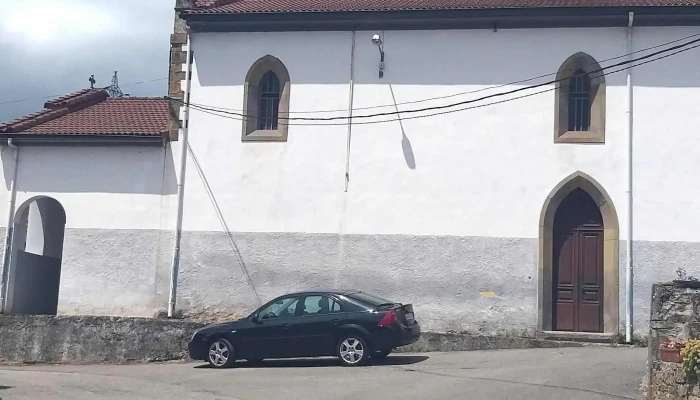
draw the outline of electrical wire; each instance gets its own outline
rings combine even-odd
[[[8,101],[0,102],[0,105],[4,105],[8,104],[17,103],[35,100],[39,100],[65,96],[66,92],[61,94],[52,95],[41,97],[29,98],[13,100]],[[137,85],[161,81],[169,79],[168,77],[164,77],[166,78],[161,78],[150,80],[141,81],[124,84],[119,87],[124,87]]]
[[[498,101],[482,104],[451,110],[447,110],[433,113],[426,115],[420,115],[405,117],[400,116],[403,111],[396,112],[397,118],[393,119],[376,121],[360,121],[358,122],[352,121],[337,123],[293,123],[293,124],[277,122],[282,125],[295,126],[343,126],[351,123],[354,125],[366,125],[424,118],[464,111],[508,102],[533,96],[553,91],[558,87],[554,87],[543,90]],[[624,67],[611,71],[606,74],[601,71],[592,71],[585,74],[594,79],[604,75],[611,75],[632,68],[670,57],[674,55],[700,47],[699,44],[672,53]],[[212,115],[234,120],[243,121],[244,118],[220,111],[211,109],[204,106],[190,104],[190,107],[198,111]],[[590,75],[597,72],[601,72],[595,76]],[[352,119],[347,117],[344,119]]]
[[[353,108],[354,111],[384,108],[410,104],[416,104],[431,101],[452,98],[468,94],[471,94],[517,84],[528,82],[558,74],[554,73],[545,74],[534,77],[493,86],[447,95],[428,98],[391,104]],[[657,45],[634,51],[630,53],[602,60],[598,63],[603,63],[665,46],[695,37],[700,36],[700,33],[698,33]],[[66,95],[63,93],[48,96],[13,100],[0,102],[1,105],[58,97]],[[288,114],[332,113],[337,112],[347,112],[347,109],[339,109],[337,110],[315,110],[293,111]],[[160,81],[170,79],[167,77],[157,79],[135,82],[122,85],[123,87]],[[210,107],[219,109],[223,111],[234,111],[241,112],[244,110],[226,108]],[[584,67],[595,65],[594,62]]]
[[[389,116],[400,114],[410,114],[431,111],[442,110],[462,105],[469,104],[493,98],[521,92],[566,81],[571,79],[567,77],[521,88],[515,89],[505,92],[497,93],[475,99],[445,105],[400,111],[396,111],[364,115],[357,115],[350,117],[346,116],[311,118],[313,117],[287,117],[279,116],[277,120],[298,121],[330,121],[351,119],[355,124],[359,124],[355,119],[362,119]],[[696,48],[697,46],[684,49],[683,48],[695,43],[700,42],[700,38],[678,45],[631,60],[625,61],[585,73],[587,75],[602,72],[611,68],[622,66],[648,59],[661,54],[674,50],[682,50],[669,54],[673,55]],[[190,103],[190,107],[198,107],[212,111],[233,115],[250,120],[257,120],[257,117],[233,112],[226,112],[213,109],[205,105],[194,103]],[[172,100],[185,104],[181,99],[169,98]],[[667,57],[653,58],[653,62]],[[410,119],[405,117],[402,119]]]
[[[428,98],[391,104],[353,108],[353,111],[376,109],[412,104],[420,103],[457,97],[468,94],[472,94],[504,87],[528,82],[558,74],[554,72],[534,77],[497,85],[447,95]],[[635,51],[625,54],[613,57],[589,64],[583,66],[584,68],[630,56],[631,55],[645,52],[651,50],[696,37],[700,36],[699,32],[685,37]],[[342,112],[347,112],[347,109],[339,109],[335,110],[322,110],[290,111],[289,114],[333,113]],[[242,112],[244,110],[227,108],[212,107],[227,111]]]

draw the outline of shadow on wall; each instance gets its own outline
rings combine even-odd
[[[415,155],[414,155],[412,146],[410,141],[406,134],[402,120],[400,114],[398,114],[399,110],[398,104],[396,99],[392,85],[389,85],[389,87],[394,104],[397,114],[397,119],[401,128],[402,136],[401,144],[404,158],[409,169],[416,169]]]
[[[550,29],[530,30],[525,35],[523,30],[405,31],[386,31],[383,36],[386,64],[384,79],[380,80],[377,75],[379,55],[370,37],[377,32],[365,31],[357,33],[355,71],[355,84],[436,85],[502,85],[547,74],[553,75],[518,85],[526,85],[551,81],[563,62],[570,56],[578,52],[588,53],[604,67],[627,60],[623,57],[605,62],[605,60],[626,55],[626,29],[610,28],[587,31],[576,29],[561,29],[555,36]],[[289,71],[292,84],[348,84],[349,78],[351,32],[325,32],[321,35],[307,32],[282,35],[271,33],[236,33],[238,40],[232,41],[230,35],[217,33],[208,34],[195,44],[195,60],[198,83],[203,86],[242,86],[248,70],[258,58],[269,54],[281,60]],[[635,87],[700,87],[700,71],[695,67],[700,61],[700,50],[690,50],[664,59],[635,67]],[[635,32],[635,49],[639,50],[681,39],[697,32],[687,29],[638,28]],[[606,76],[607,86],[625,86],[625,70]],[[637,57],[689,41],[688,39],[646,52],[637,53]],[[502,54],[509,54],[505,63]],[[613,67],[610,73],[623,67]]]
[[[175,167],[172,152],[161,147],[24,147],[20,147],[17,191],[48,193],[116,193],[153,194],[174,194],[177,190]],[[11,183],[14,167],[14,154],[6,146],[1,153],[5,183],[8,191]]]

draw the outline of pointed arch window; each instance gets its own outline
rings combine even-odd
[[[287,141],[288,127],[286,118],[289,114],[290,82],[288,71],[282,62],[273,56],[267,55],[256,61],[250,69],[246,77],[244,89],[244,115],[242,141]]]
[[[588,75],[582,69],[578,69],[570,79],[568,83],[569,87],[568,98],[568,131],[588,131],[590,126],[591,108],[591,81]]]
[[[259,102],[258,125],[258,130],[273,130],[278,128],[278,120],[280,96],[280,83],[278,78],[274,72],[268,71],[263,76],[259,84]]]
[[[557,75],[555,122],[554,142],[559,143],[604,143],[605,139],[605,76],[600,70],[599,64],[589,55],[582,53],[578,53],[565,61],[560,68]]]

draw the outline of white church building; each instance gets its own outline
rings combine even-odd
[[[289,291],[319,288],[358,288],[414,305],[419,320],[427,331],[530,335],[550,331],[614,335],[630,329],[646,335],[652,283],[674,279],[677,269],[700,274],[700,186],[694,176],[700,169],[700,67],[700,1],[650,0],[550,1],[496,0],[278,0],[179,0],[171,50],[171,100],[109,98],[97,89],[53,101],[40,114],[0,125],[4,185],[0,190],[1,222],[12,227],[3,260],[3,312],[150,316],[168,311],[193,316],[244,315],[262,302]]]

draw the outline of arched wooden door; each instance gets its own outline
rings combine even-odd
[[[604,232],[603,219],[596,203],[585,191],[579,188],[571,192],[562,202],[557,209],[554,220],[553,267],[553,329],[561,331],[586,332],[603,332],[603,262]]]

